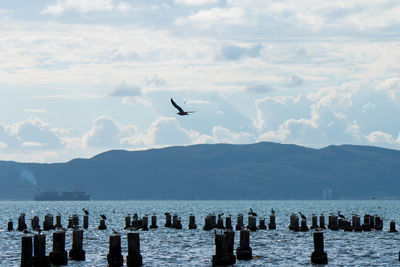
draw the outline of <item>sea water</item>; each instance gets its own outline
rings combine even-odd
[[[126,263],[127,245],[124,217],[129,214],[149,215],[149,225],[151,215],[157,215],[157,224],[160,228],[147,231],[140,231],[140,247],[144,266],[211,266],[211,258],[215,251],[214,240],[214,231],[202,231],[205,216],[210,213],[232,215],[232,224],[235,228],[237,213],[245,213],[245,226],[247,221],[247,211],[251,208],[261,217],[265,218],[268,225],[270,208],[275,208],[277,230],[260,230],[249,235],[254,258],[250,261],[237,261],[236,266],[287,266],[310,265],[310,256],[313,250],[312,230],[308,232],[293,232],[288,230],[290,214],[301,212],[307,216],[309,227],[311,223],[311,214],[325,214],[325,223],[327,224],[329,213],[337,214],[338,211],[350,218],[353,213],[360,215],[369,214],[377,214],[383,218],[384,224],[383,231],[360,232],[324,231],[324,242],[330,266],[388,266],[399,265],[400,233],[389,233],[389,221],[394,220],[400,224],[400,201],[376,200],[368,201],[119,201],[45,202],[23,201],[0,201],[0,266],[19,266],[20,258],[22,233],[17,231],[7,232],[7,223],[10,218],[14,221],[14,230],[17,226],[17,219],[20,213],[25,213],[26,223],[30,229],[30,219],[35,215],[39,216],[41,226],[45,214],[49,213],[54,215],[61,214],[63,227],[67,226],[68,218],[74,214],[80,214],[80,224],[82,224],[83,208],[89,210],[89,229],[84,231],[83,248],[86,252],[86,262],[69,261],[68,266],[107,266],[108,240],[113,231],[121,233],[122,254]],[[176,213],[180,218],[184,229],[178,230],[164,227],[165,221],[164,212]],[[107,216],[107,230],[101,231],[97,229],[101,213]],[[187,226],[190,213],[196,216],[197,230],[189,230]],[[47,234],[46,244],[47,255],[52,249],[52,231],[43,233]],[[71,229],[66,231],[66,250],[71,250],[72,234]],[[239,246],[239,233],[235,231],[235,248]]]

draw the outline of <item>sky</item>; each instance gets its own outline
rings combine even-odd
[[[323,1],[317,0],[108,0],[0,0],[0,160],[10,160],[22,162],[64,162],[76,158],[87,158],[111,149],[139,150],[177,145],[224,143],[243,144],[265,141],[295,144],[318,148],[330,145],[350,144],[378,146],[400,150],[400,1],[394,0],[348,0]],[[185,110],[197,111],[189,116],[178,116],[170,101],[171,97]]]

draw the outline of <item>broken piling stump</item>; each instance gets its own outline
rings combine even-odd
[[[240,233],[240,245],[236,250],[236,256],[238,260],[248,260],[252,259],[252,249],[251,249],[249,241],[250,233],[248,230],[241,230]]]
[[[88,229],[89,221],[88,215],[84,215],[83,218],[83,227],[84,229]]]
[[[265,224],[265,220],[264,218],[260,218],[259,221],[258,229],[264,230],[268,228],[267,227]]]
[[[109,252],[107,256],[108,266],[111,267],[119,267],[123,265],[123,257],[121,253],[121,240],[120,235],[114,234],[109,237]]]
[[[72,248],[69,252],[69,258],[73,260],[80,261],[84,261],[85,259],[85,252],[83,249],[83,230],[79,229],[74,229],[72,235]]]
[[[104,219],[101,219],[98,226],[98,230],[106,230],[107,228],[106,224]]]
[[[17,230],[19,231],[23,231],[27,229],[27,226],[25,222],[25,214],[23,213],[21,213],[18,218],[18,223]]]
[[[31,267],[33,266],[32,247],[32,236],[22,236],[21,241],[21,261],[20,266],[23,267]]]
[[[9,231],[13,231],[13,221],[11,220],[9,220],[7,226],[7,230]]]
[[[232,224],[231,217],[230,215],[226,217],[225,220],[225,229],[233,230],[231,229],[233,229]]]
[[[57,231],[53,233],[53,251],[49,253],[51,263],[54,265],[67,265],[68,263],[68,257],[67,252],[65,249],[65,232],[63,231]]]
[[[55,228],[62,228],[61,217],[61,215],[59,214],[57,215],[56,216],[56,221]]]
[[[167,212],[165,214],[166,224],[165,222],[165,227],[172,227],[171,218],[171,214]]]
[[[127,216],[125,216],[125,227],[124,228],[125,230],[131,228],[131,219],[129,215]]]
[[[232,265],[236,262],[236,258],[233,252],[234,240],[234,232],[232,231],[226,231],[222,234],[216,233],[215,236],[215,245],[216,249],[215,251],[215,255],[212,256],[212,266],[225,266]]]
[[[157,216],[153,214],[151,217],[151,222],[150,229],[153,229],[158,228],[157,223]]]
[[[313,234],[314,246],[314,250],[311,255],[311,263],[314,264],[327,264],[328,261],[326,252],[324,252],[323,233],[321,232],[314,232]]]
[[[238,230],[242,230],[244,229],[244,225],[243,214],[238,214],[237,219],[237,221],[235,229]]]
[[[275,217],[275,213],[274,213],[272,214],[271,214],[269,218],[268,229],[271,230],[275,230],[276,228]]]
[[[128,267],[137,267],[142,266],[142,257],[140,253],[140,242],[139,233],[129,233],[127,234],[128,244],[128,254],[126,258]]]
[[[50,257],[46,255],[46,236],[42,234],[36,234],[34,237],[34,251],[33,262],[33,266],[47,267],[50,266]]]
[[[190,214],[189,217],[189,223],[188,228],[191,229],[197,229],[197,226],[195,222],[195,216],[192,214]]]
[[[396,228],[395,221],[392,220],[390,223],[390,227],[389,232],[393,232],[391,233],[396,232],[397,232]]]
[[[248,222],[247,229],[251,231],[257,231],[256,221],[256,217],[254,216],[249,215],[248,218]]]

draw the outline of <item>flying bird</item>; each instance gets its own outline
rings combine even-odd
[[[170,100],[172,104],[179,112],[177,114],[181,116],[185,115],[189,115],[189,113],[193,113],[196,111],[184,111],[181,107],[176,104],[172,98]]]

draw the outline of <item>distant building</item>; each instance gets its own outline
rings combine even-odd
[[[324,200],[328,200],[333,198],[333,190],[329,188],[325,188],[322,193],[322,199]]]

